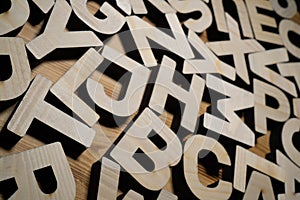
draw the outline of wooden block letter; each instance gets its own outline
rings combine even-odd
[[[100,33],[107,34],[111,34],[115,33],[120,30],[126,21],[124,17],[113,7],[107,2],[105,2],[101,5],[100,10],[102,12],[106,15],[106,19],[99,19],[94,16],[90,12],[87,7],[87,1],[89,0],[71,0],[71,5],[76,15],[85,23],[91,28],[96,31]]]
[[[95,133],[95,131],[84,124],[76,120],[50,104],[44,101],[44,99],[50,88],[53,82],[45,78],[40,75],[37,75],[31,85],[17,109],[6,127],[11,131],[22,138],[25,135],[33,120],[33,119],[37,119],[47,125],[57,130],[61,133],[65,135],[80,144],[86,147],[90,146],[93,140]]]
[[[249,108],[254,106],[254,95],[236,86],[230,84],[212,75],[208,75],[206,84],[208,88],[230,97],[230,98],[218,100],[217,105],[218,110],[224,115],[229,122],[226,121],[207,113],[204,114],[204,126],[207,128],[225,136],[248,145],[253,146],[255,145],[255,135],[251,130],[233,111]],[[213,96],[210,98],[214,98]]]
[[[16,192],[11,195],[10,199],[63,199],[70,200],[75,199],[76,189],[74,178],[64,152],[60,143],[53,143],[41,147],[5,157],[0,158],[0,182],[12,178],[15,180],[18,188]],[[42,171],[44,169],[50,170],[52,173],[51,177],[42,177],[43,181],[38,181],[38,176]],[[45,186],[50,188],[46,190],[42,191]]]
[[[279,63],[277,64],[278,68],[279,71],[282,76],[289,77],[294,77],[298,87],[299,90],[300,88],[300,62],[290,62],[286,63]]]
[[[93,79],[89,78],[87,82],[87,89],[90,96],[97,105],[103,109],[113,114],[118,116],[125,117],[129,116],[138,110],[147,84],[148,79],[150,75],[150,70],[128,57],[108,46],[105,46],[102,51],[101,55],[112,62],[113,62],[125,69],[131,74],[131,78],[127,88],[126,95],[123,99],[119,100],[115,100],[106,95],[104,91],[104,87]]]
[[[140,194],[132,190],[129,190],[125,196],[124,196],[123,200],[144,200],[144,197]]]
[[[132,9],[135,14],[147,14],[147,9],[143,1],[144,0],[116,0],[117,5],[128,15],[131,15],[131,11]]]
[[[286,180],[285,183],[285,194],[279,194],[278,196],[278,200],[298,200],[300,197],[300,193],[296,193],[295,188],[295,180],[299,182],[300,180],[300,170],[298,166],[297,166],[291,161],[282,153],[278,150],[276,152],[276,158],[277,162],[285,171]]]
[[[44,13],[48,13],[51,8],[52,8],[55,3],[55,0],[33,0],[33,1]]]
[[[195,196],[196,196],[200,199],[204,199],[225,200],[230,197],[232,190],[232,184],[223,180],[219,180],[218,184],[215,188],[210,188],[205,186],[199,181],[198,170],[198,155],[201,150],[207,150],[213,152],[216,156],[219,162],[226,165],[231,165],[230,159],[224,147],[217,141],[211,138],[204,136],[200,135],[196,135],[188,139],[184,147],[184,155],[183,159],[184,167],[184,172],[185,178],[189,187]]]
[[[12,0],[10,9],[6,12],[0,14],[0,35],[3,35],[12,31],[24,25],[28,19],[30,11],[29,6],[27,0]]]
[[[297,34],[299,37],[300,33],[300,25],[290,20],[285,19],[281,21],[279,25],[279,30],[280,36],[282,40],[284,45],[292,55],[300,59],[300,53],[299,42],[298,45],[292,43],[289,37],[289,32],[293,32]],[[298,42],[300,41],[296,41],[294,42]]]
[[[189,31],[188,36],[189,41],[190,43],[198,52],[203,58],[197,58],[197,57],[190,59],[188,59],[184,61],[183,72],[184,74],[207,73],[218,73],[234,81],[236,77],[236,73],[234,68],[218,59],[217,57],[208,47],[201,39],[197,34],[192,31]]]
[[[100,179],[99,183],[97,200],[114,199],[116,199],[118,190],[119,179],[120,173],[120,165],[104,157],[101,161],[101,168]]]
[[[170,13],[165,15],[175,38],[173,38],[167,34],[136,16],[127,17],[127,22],[135,42],[143,60],[145,66],[149,67],[156,66],[157,62],[153,54],[152,50],[148,41],[150,39],[161,45],[170,51],[185,59],[193,58],[194,55],[183,30],[177,17],[175,13]]]
[[[293,112],[296,117],[300,118],[300,98],[297,98],[293,99]]]
[[[243,32],[243,35],[246,37],[253,38],[253,35],[250,23],[246,6],[243,0],[233,0],[237,8],[238,15],[240,20],[240,24]],[[212,4],[214,12],[215,18],[217,25],[218,30],[222,32],[227,32],[229,31],[229,27],[227,25],[223,4],[223,0],[212,0]]]
[[[262,195],[263,199],[270,200],[275,200],[274,192],[273,190],[271,181],[269,177],[263,174],[256,171],[253,171],[252,173],[246,189],[245,194],[243,198],[243,200],[248,200],[259,199],[260,192]],[[240,166],[235,166],[238,167]]]
[[[175,69],[176,65],[175,61],[174,61],[166,56],[164,56],[156,80],[152,95],[149,104],[150,108],[162,114],[167,100],[168,95],[172,95],[175,98],[185,103],[185,107],[182,116],[181,125],[185,128],[192,132],[194,132],[196,125],[198,113],[199,111],[205,84],[205,81],[197,75],[193,75],[192,82],[191,82],[189,91],[187,91],[175,83],[173,81],[173,77],[175,73]],[[185,78],[182,76],[183,80]]]
[[[12,69],[12,74],[9,79],[4,81],[0,81],[0,101],[4,101],[16,98],[25,92],[30,83],[31,71],[27,56],[23,39],[19,38],[15,38],[1,37],[0,40],[0,55],[8,55],[10,58]],[[1,74],[1,69],[0,72]]]
[[[279,166],[245,149],[239,146],[237,146],[236,151],[235,165],[234,172],[234,188],[242,192],[245,192],[246,180],[247,170],[247,166],[249,166],[266,174],[282,182],[285,182],[286,177],[285,176],[285,171]]]
[[[74,112],[86,123],[90,126],[93,126],[99,118],[98,114],[87,105],[74,93],[80,86],[96,69],[103,60],[103,58],[95,49],[91,48],[54,84],[51,89],[51,92],[57,97]]]
[[[300,120],[296,118],[292,118],[294,119],[290,119],[284,124],[282,132],[282,142],[284,149],[290,158],[300,167],[300,153],[297,149],[293,144],[293,135],[299,132],[300,128]]]
[[[255,130],[261,133],[266,134],[267,132],[267,118],[272,119],[276,121],[283,122],[287,120],[289,118],[290,114],[290,107],[289,102],[285,94],[280,90],[275,87],[256,79],[254,79],[254,88],[255,104],[254,108],[255,126]],[[279,107],[277,108],[276,109],[266,105],[266,95],[268,95],[275,98],[278,102]]]
[[[56,0],[56,2],[44,32],[39,36],[29,42],[26,46],[37,59],[41,59],[42,58],[57,48],[68,48],[83,47],[100,46],[103,44],[92,31],[86,31],[64,32],[65,28],[71,14],[72,10],[68,3],[64,0]]]
[[[170,171],[169,166],[174,166],[179,162],[182,154],[182,149],[181,144],[175,133],[171,130],[147,107],[128,130],[126,133],[110,154],[120,165],[142,185],[149,190],[159,190],[163,188],[170,178]],[[154,131],[168,144],[162,151],[148,138],[153,136],[149,134]],[[154,164],[154,167],[152,171],[148,171],[137,161],[136,157],[144,157],[146,154]],[[144,153],[136,153],[139,148]]]
[[[161,191],[157,199],[158,200],[177,200],[178,198],[177,196],[165,190],[161,190]]]
[[[261,52],[253,53],[249,55],[250,69],[256,74],[277,86],[283,90],[296,97],[297,96],[297,92],[295,84],[274,71],[266,67],[266,65],[270,65],[282,62],[286,62],[289,60],[288,55],[288,54],[285,48],[277,48],[279,49],[274,49]]]
[[[211,25],[212,21],[212,15],[210,10],[206,4],[204,2],[195,0],[189,1],[167,0],[178,12],[183,13],[188,13],[198,11],[202,12],[201,13],[201,18],[196,20],[194,19],[188,19],[188,20],[184,22],[184,25],[191,30],[195,32],[202,32],[208,28]]]
[[[279,15],[284,18],[292,18],[297,12],[297,5],[295,0],[287,0],[283,1],[288,5],[284,7],[278,2],[281,0],[270,0],[272,6],[275,12]]]
[[[267,9],[265,10],[271,11],[273,10],[270,1],[262,0],[264,1],[258,0],[246,0],[246,2],[252,26],[255,36],[255,38],[261,41],[268,42],[274,44],[282,45],[283,44],[278,34],[266,31],[263,30],[262,25],[267,26],[275,28],[277,28],[277,25],[275,19],[271,17],[258,13],[257,8]]]
[[[228,25],[228,29],[230,40],[228,41],[206,42],[207,46],[217,55],[220,56],[229,55],[233,55],[234,63],[236,68],[236,72],[247,84],[251,84],[249,80],[245,55],[252,52],[263,51],[264,49],[256,40],[252,39],[248,39],[242,40],[240,34],[238,24],[229,14],[226,14],[227,23]]]

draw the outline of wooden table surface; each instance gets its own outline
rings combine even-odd
[[[106,151],[117,138],[126,126],[126,124],[119,128],[108,128],[97,124],[93,127],[97,132],[94,140],[92,146],[85,151],[75,160],[69,157],[68,160],[76,182],[76,199],[86,199],[89,185],[91,167],[93,163],[100,159]],[[76,62],[76,59],[71,60],[44,61],[32,70],[32,79],[37,74],[41,74],[50,80],[55,82]],[[27,134],[9,151],[0,147],[0,157],[24,151],[43,145],[44,143]],[[269,146],[270,133],[269,133],[259,138],[257,144],[249,150],[262,157],[264,157],[270,151]],[[27,22],[19,34],[17,36],[23,38],[26,43],[36,37],[40,30],[43,22],[39,25],[33,26]],[[205,168],[199,165],[199,175],[201,178],[202,183],[207,184],[213,183],[218,177],[211,177],[205,173]],[[2,129],[13,110],[15,106],[13,106],[0,113],[0,130]],[[115,82],[109,78],[105,78],[103,82],[105,86],[105,90],[107,94],[112,95],[112,91],[114,87]],[[172,115],[168,113],[164,113],[161,117],[166,119],[166,124],[170,126],[172,118]],[[206,110],[208,103],[202,102],[200,112],[199,110],[199,115],[203,114]],[[165,186],[165,189],[172,192],[173,190],[171,181],[168,182],[170,183]],[[94,13],[97,7],[90,2],[89,7]],[[294,19],[299,23],[300,19],[298,14]],[[205,41],[206,39],[205,34],[201,37]],[[100,132],[104,132],[105,136]]]

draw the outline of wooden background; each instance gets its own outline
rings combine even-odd
[[[126,125],[114,129],[101,126],[97,123],[93,128],[97,131],[96,135],[93,143],[91,147],[81,154],[77,160],[67,157],[76,182],[76,199],[83,200],[87,198],[91,167],[93,163],[100,159],[105,152],[120,134]],[[32,70],[32,79],[37,74],[41,74],[55,83],[77,60],[59,60],[57,61],[45,61]],[[0,147],[0,157],[28,150],[45,144],[27,134],[9,151],[6,150]],[[44,22],[39,25],[33,26],[27,22],[21,31],[17,36],[24,39],[25,43],[27,43],[38,35]],[[250,150],[263,158],[269,151],[269,139],[270,133],[269,133],[258,139],[258,143],[252,148]],[[203,184],[210,184],[216,181],[218,177],[211,177],[205,173],[205,168],[199,165],[199,175]],[[102,80],[102,81],[105,86],[106,93],[111,96],[114,88],[117,83],[108,77]],[[2,129],[15,106],[13,106],[0,113],[0,130]],[[160,117],[165,118],[167,125],[171,125],[172,115],[168,113],[165,113]],[[91,12],[95,13],[99,8],[97,4],[91,2],[88,4]],[[203,114],[206,110],[207,104],[202,102],[199,115]],[[171,192],[173,191],[171,181],[168,182],[170,183],[165,186],[165,189]],[[298,13],[293,19],[295,21],[300,25],[300,18]],[[206,41],[206,36],[204,32],[202,39]],[[106,136],[99,133],[100,130],[103,130]]]

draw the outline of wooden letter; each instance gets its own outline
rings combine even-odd
[[[161,191],[157,199],[158,200],[177,200],[178,198],[177,196],[165,190],[161,190]]]
[[[9,79],[4,81],[0,81],[0,101],[4,101],[16,98],[25,92],[30,83],[31,71],[27,56],[23,39],[19,38],[15,38],[1,37],[0,40],[0,55],[9,55],[11,63],[12,69],[12,74]]]
[[[116,0],[117,4],[127,15],[131,15],[131,10],[133,10],[134,14],[147,14],[147,9],[143,1],[144,0]]]
[[[262,193],[262,196],[264,200],[275,200],[274,192],[273,190],[271,181],[269,177],[261,173],[254,171],[252,173],[246,189],[245,194],[243,198],[243,200],[258,200],[259,198],[260,193]],[[238,166],[237,166],[235,167],[240,167]]]
[[[245,192],[246,181],[247,167],[248,166],[249,166],[270,176],[282,182],[285,182],[285,171],[279,166],[245,149],[239,146],[237,146],[236,151],[235,165],[234,172],[234,188],[242,192]]]
[[[295,116],[299,118],[300,118],[300,100],[298,97],[297,99],[293,99],[293,106],[294,110],[293,111]]]
[[[65,32],[64,30],[72,11],[72,10],[68,3],[64,0],[56,0],[56,2],[48,22],[46,27],[44,33],[39,36],[28,43],[26,46],[37,59],[41,59],[42,58],[57,48],[84,47],[97,46],[101,46],[102,43],[93,32],[89,31],[69,32]]]
[[[295,180],[300,181],[300,169],[283,154],[278,150],[276,152],[276,158],[277,162],[285,171],[286,178],[285,185],[285,194],[279,194],[278,196],[278,200],[298,200],[300,197],[300,193],[296,193],[295,188]]]
[[[248,9],[249,14],[253,29],[255,36],[256,39],[274,44],[282,45],[283,44],[278,34],[262,30],[262,25],[272,27],[277,29],[277,25],[275,19],[271,17],[261,14],[258,13],[257,8],[260,8],[265,9],[271,11],[273,10],[270,1],[260,0],[246,0],[246,2]]]
[[[147,0],[150,2],[162,13],[166,14],[169,13],[173,13],[175,14],[176,12],[173,7],[172,7],[167,3],[165,2],[167,1],[155,0]]]
[[[297,92],[295,84],[274,71],[266,67],[266,65],[270,65],[275,64],[281,62],[285,62],[289,61],[288,54],[285,48],[280,48],[278,49],[274,49],[262,52],[259,52],[251,54],[249,56],[250,69],[256,74],[285,91],[294,96],[297,97]]]
[[[298,35],[300,35],[300,25],[290,20],[285,20],[282,20],[279,25],[279,32],[284,45],[292,55],[300,59],[300,50],[299,46],[296,45],[291,42],[289,37],[288,34],[288,33],[292,31]],[[298,42],[297,40],[296,42]]]
[[[192,82],[191,82],[189,91],[187,91],[180,86],[173,82],[173,77],[175,74],[176,62],[166,56],[164,56],[157,76],[155,84],[149,104],[149,107],[161,114],[163,113],[164,109],[167,99],[168,95],[172,95],[175,98],[185,103],[184,111],[182,115],[181,126],[182,126],[192,132],[194,132],[196,126],[198,113],[200,108],[200,104],[202,99],[203,94],[205,85],[205,81],[197,75],[193,75]],[[184,79],[183,75],[181,78]]]
[[[110,154],[114,159],[144,187],[150,190],[159,190],[163,188],[169,179],[170,175],[170,171],[169,166],[174,166],[179,162],[182,154],[182,149],[181,144],[175,133],[166,126],[150,109],[146,108],[138,118],[128,130],[126,133]],[[147,170],[133,157],[135,153],[137,157],[146,155],[154,162],[154,168],[151,172]],[[154,131],[167,143],[165,150],[160,150],[149,138],[149,134]],[[136,153],[138,149],[140,149],[145,153]]]
[[[33,120],[33,119],[37,119],[42,122],[55,129],[84,146],[89,147],[94,139],[95,131],[82,123],[78,121],[61,111],[56,108],[50,104],[44,101],[44,99],[50,88],[53,82],[45,78],[40,75],[37,75],[31,85],[17,109],[8,124],[7,129],[22,137],[25,135]]]
[[[216,77],[211,75],[207,75],[207,87],[223,94],[230,97],[230,98],[218,100],[217,105],[218,110],[224,115],[229,122],[226,121],[207,113],[204,114],[204,126],[207,128],[225,136],[248,145],[253,146],[255,145],[255,136],[251,129],[245,125],[245,123],[233,112],[235,111],[244,109],[249,108],[254,106],[254,96],[253,94],[238,87],[230,84]]]
[[[219,162],[226,165],[231,165],[230,159],[226,151],[222,145],[217,141],[211,138],[204,136],[200,135],[196,135],[188,139],[184,147],[184,155],[183,159],[184,167],[184,172],[185,178],[189,187],[195,196],[196,196],[200,199],[204,199],[225,200],[230,197],[232,190],[232,184],[223,180],[219,180],[218,184],[215,188],[210,188],[205,186],[199,181],[198,170],[198,155],[201,150],[207,150],[213,152],[216,156]]]
[[[147,14],[148,12],[143,1],[144,0],[116,0],[117,4],[126,14],[131,15],[131,8],[135,14]],[[158,0],[147,0],[151,3],[162,13],[174,13],[176,12],[169,4],[164,1]]]
[[[292,118],[294,119],[290,119],[284,124],[282,132],[282,142],[284,149],[289,157],[300,167],[300,152],[294,147],[293,142],[293,135],[300,131],[300,120],[296,118]]]
[[[101,5],[100,10],[102,12],[106,15],[106,19],[99,19],[92,15],[88,9],[87,6],[87,1],[89,0],[71,0],[71,5],[76,15],[85,23],[91,28],[96,31],[100,33],[107,34],[111,34],[115,33],[120,30],[126,21],[124,17],[114,8],[107,2],[105,2]]]
[[[91,48],[54,84],[51,89],[51,92],[58,98],[74,112],[86,123],[90,126],[92,126],[96,123],[99,118],[98,114],[87,105],[74,93],[79,87],[96,69],[103,60],[103,58],[95,49]]]
[[[247,10],[245,4],[243,0],[233,0],[237,8],[238,15],[239,17],[242,30],[245,37],[253,38],[253,35],[249,19]],[[212,4],[214,12],[215,18],[217,25],[218,30],[222,32],[227,32],[229,31],[229,27],[227,27],[227,24],[224,9],[223,4],[223,0],[212,0]]]
[[[294,77],[297,84],[298,88],[300,88],[300,62],[293,62],[295,63],[290,62],[288,63],[278,63],[277,66],[281,75],[287,77]]]
[[[115,115],[125,117],[129,116],[138,110],[147,84],[148,79],[150,75],[150,70],[128,57],[120,53],[109,46],[104,46],[103,50],[101,55],[107,59],[115,63],[125,69],[131,73],[131,78],[126,92],[126,96],[121,100],[115,100],[107,96],[104,91],[104,87],[102,85],[90,78],[88,79],[87,84],[87,89],[90,96],[97,105],[102,108]]]
[[[119,179],[120,173],[120,165],[104,157],[101,161],[101,168],[100,179],[99,183],[97,200],[103,200],[116,199],[118,190]]]
[[[281,6],[279,2],[281,0],[270,0],[272,6],[275,12],[279,15],[284,18],[292,18],[297,12],[297,5],[295,0],[285,0],[285,3],[288,5],[284,7]]]
[[[208,28],[211,25],[212,21],[212,15],[210,10],[206,4],[204,2],[196,0],[187,1],[169,0],[168,1],[178,12],[183,13],[188,13],[196,11],[200,11],[201,13],[201,18],[197,20],[193,19],[188,19],[188,20],[184,22],[184,25],[191,30],[195,32],[202,32]]]
[[[144,200],[144,197],[140,194],[132,190],[129,190],[127,194],[124,196],[123,200]]]
[[[255,130],[261,133],[266,134],[267,132],[267,118],[272,119],[276,121],[283,122],[287,120],[289,118],[290,114],[290,107],[289,102],[285,94],[280,90],[275,87],[256,79],[254,79],[254,88],[255,104],[254,108],[255,126]],[[275,98],[278,102],[279,106],[277,109],[270,107],[266,105],[266,95],[268,95]]]
[[[242,40],[241,37],[239,30],[238,24],[230,15],[226,13],[226,17],[228,26],[229,37],[231,39],[228,41],[208,42],[206,43],[209,48],[217,55],[219,56],[228,55],[233,55],[234,63],[236,68],[236,72],[247,84],[251,84],[250,83],[248,75],[247,66],[245,58],[245,54],[246,54],[259,51],[263,51],[264,49],[256,40],[252,39],[248,39]]]
[[[189,31],[188,36],[189,41],[191,44],[198,52],[203,58],[198,58],[196,57],[192,59],[188,59],[184,61],[183,73],[185,74],[206,73],[218,73],[232,80],[235,80],[236,74],[235,69],[231,66],[219,60],[204,43],[199,36],[195,33],[191,31]]]
[[[55,0],[33,0],[33,1],[44,13],[48,13],[51,8],[52,8],[55,3]]]
[[[12,31],[24,25],[28,19],[30,11],[29,6],[27,0],[12,0],[10,9],[6,12],[0,14],[0,35],[3,35]]]
[[[14,178],[17,184],[18,189],[9,199],[63,199],[70,200],[75,199],[76,189],[74,178],[63,150],[60,143],[53,143],[41,147],[5,157],[0,158],[0,182],[10,178]],[[42,191],[38,182],[35,175],[37,171],[46,167],[50,167],[54,175],[55,181],[56,188],[49,194],[48,192],[47,194]]]
[[[188,41],[184,33],[176,14],[170,13],[165,15],[175,38],[173,38],[167,34],[136,16],[127,17],[127,22],[135,42],[144,63],[146,67],[156,66],[157,62],[152,52],[148,39],[150,39],[161,45],[170,51],[185,59],[193,58],[194,56],[193,52],[189,45]]]

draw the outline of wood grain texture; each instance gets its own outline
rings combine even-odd
[[[97,123],[92,127],[96,132],[94,140],[90,147],[75,160],[69,157],[67,159],[73,173],[76,185],[76,199],[81,200],[85,200],[87,197],[88,188],[90,177],[90,172],[92,164],[99,160],[120,134],[127,124],[129,119],[124,125],[118,128],[110,128],[102,126]],[[66,60],[46,61],[40,64],[32,70],[31,79],[37,74],[41,74],[50,80],[55,83],[78,61],[74,59],[64,59]],[[25,135],[12,149],[6,150],[0,147],[0,157],[6,156],[32,149],[46,144],[29,135]],[[258,139],[254,147],[248,150],[260,158],[264,158],[266,154],[270,152],[269,145],[270,132],[269,132]],[[39,24],[34,26],[28,23],[25,24],[18,36],[24,39],[25,43],[27,43],[37,36],[45,22],[43,21]],[[198,175],[201,179],[201,183],[204,185],[208,185],[222,177],[222,172],[220,172],[218,177],[208,175],[204,167],[199,164]],[[104,76],[102,80],[105,91],[110,97],[116,94],[114,94],[116,82],[107,77]],[[13,110],[15,106],[13,106],[0,113],[0,129],[2,129]],[[172,114],[165,111],[160,117],[170,127],[173,118]],[[208,104],[202,101],[198,115],[203,114],[206,110]],[[174,192],[172,186],[172,176],[164,189],[170,192]],[[88,9],[95,12],[100,8],[90,3]],[[299,24],[300,22],[300,17],[298,13],[292,19]],[[201,37],[203,41],[207,41],[206,36],[206,32],[204,32]],[[292,71],[286,71],[287,76],[293,76],[294,72]],[[212,71],[223,72],[222,68],[219,68]],[[230,76],[232,78],[232,72]]]
[[[184,111],[182,111],[182,116],[181,125],[185,128],[192,132],[195,131],[197,116],[199,112],[205,85],[205,81],[200,77],[196,75],[193,75],[188,91],[173,82],[173,77],[176,76],[180,77],[180,84],[185,85],[187,81],[184,76],[179,76],[179,73],[175,70],[176,66],[176,62],[168,57],[164,56],[158,73],[153,91],[149,103],[149,107],[161,114],[166,106],[167,99],[168,95],[170,95],[182,102],[185,103]]]
[[[75,93],[76,91],[83,83],[96,69],[99,65],[104,59],[95,49],[91,48],[54,84],[51,88],[51,92],[58,98],[66,105],[75,113],[86,123],[90,126],[92,126],[96,123],[99,118],[99,115],[81,100]]]
[[[16,111],[7,125],[7,129],[12,132],[21,137],[22,137],[26,134],[34,119],[38,120],[49,126],[82,145],[86,147],[90,146],[93,140],[95,133],[95,131],[84,124],[66,114],[52,105],[48,103],[44,100],[49,90],[52,85],[52,82],[41,75],[37,75],[19,105]]]
[[[200,135],[196,135],[188,139],[185,145],[184,150],[184,173],[187,183],[189,187],[196,197],[200,199],[207,199],[224,200],[229,198],[231,194],[232,190],[232,184],[226,181],[220,180],[219,181],[217,186],[213,188],[205,187],[200,181],[198,174],[198,168],[196,167],[198,162],[198,153],[202,150],[207,150],[211,151],[216,155],[218,162],[219,162],[225,165],[231,165],[230,159],[224,147],[220,143],[213,139]]]
[[[280,90],[274,86],[265,82],[255,79],[253,80],[254,84],[254,91],[255,107],[254,111],[255,119],[255,130],[263,134],[267,134],[267,118],[275,120],[275,121],[284,122],[289,119],[290,113],[290,104],[289,104],[287,96]],[[278,107],[267,106],[265,100],[265,96],[266,94],[276,99],[278,103]]]
[[[236,1],[232,1],[235,3],[240,21],[241,26],[243,34],[246,37],[253,38],[253,35],[247,9],[244,1],[240,0],[234,0]],[[212,0],[212,5],[214,12],[215,19],[216,21],[218,30],[222,32],[229,32],[229,29],[228,24],[226,21],[226,13],[224,10],[223,6],[226,2],[227,1],[219,0]]]
[[[92,31],[75,31],[69,32],[65,31],[67,23],[68,23],[72,10],[71,6],[64,0],[57,0],[52,11],[46,27],[43,33],[29,42],[26,46],[30,51],[37,59],[41,59],[53,51],[58,48],[73,48],[99,46],[103,44]]]
[[[0,48],[0,55],[8,55],[11,63],[12,71],[11,75],[8,79],[4,81],[0,81],[0,101],[4,101],[9,100],[16,98],[25,92],[30,82],[30,75],[31,73],[24,42],[22,38],[1,37],[0,40],[1,45]]]
[[[194,48],[200,53],[201,57],[201,58],[196,57],[194,58],[185,60],[183,69],[183,73],[186,74],[192,74],[201,73],[199,74],[208,73],[217,73],[223,75],[228,78],[235,81],[236,75],[235,71],[233,67],[221,61],[205,44],[198,36],[197,34],[192,31],[189,31],[188,36],[189,41]]]
[[[198,19],[189,19],[184,22],[184,25],[191,30],[199,33],[205,31],[211,24],[213,20],[212,14],[210,10],[206,4],[204,2],[195,0],[189,1],[182,1],[182,2],[175,0],[168,0],[168,1],[172,7],[173,6],[179,13],[189,13],[195,11],[200,11],[202,16]]]
[[[29,150],[16,154],[0,158],[0,181],[12,178],[16,181],[17,187],[17,191],[9,198],[16,199],[75,199],[76,187],[73,175],[61,145],[60,143],[54,143],[47,145],[41,147]],[[45,189],[43,192],[42,186],[42,182],[38,183],[36,179],[37,176],[36,171],[44,168],[51,167],[52,172],[55,178],[55,182],[50,182],[51,174],[47,174],[48,178],[48,182],[43,182],[43,187],[53,187],[48,189],[49,193],[45,194]],[[55,191],[50,193],[51,190]],[[45,173],[44,176],[45,179]]]
[[[120,30],[125,22],[125,17],[121,14],[113,7],[107,2],[104,2],[100,7],[100,11],[104,13],[107,17],[105,19],[101,19],[101,20],[97,18],[89,12],[87,5],[87,0],[70,0],[72,8],[78,17],[90,27],[94,30],[100,33],[108,34],[112,34],[115,33]]]
[[[30,12],[29,6],[27,1],[19,0],[14,0],[16,1],[11,1],[11,5],[10,9],[6,12],[0,14],[0,35],[3,35],[11,32],[19,28],[25,24],[29,16]]]
[[[230,40],[226,41],[208,42],[206,44],[215,54],[219,56],[232,55],[234,60],[234,67],[235,65],[237,75],[241,77],[247,84],[250,84],[245,55],[249,53],[261,51],[264,51],[264,49],[256,40],[252,39],[248,39],[242,40],[241,37],[238,24],[229,14],[225,14],[227,23],[229,36]]]
[[[263,25],[266,26],[277,28],[278,26],[274,18],[267,15],[265,15],[258,13],[257,8],[261,8],[267,10],[272,11],[273,9],[271,5],[270,1],[250,0],[245,0],[246,4],[248,8],[248,11],[253,29],[254,34],[256,39],[262,41],[268,42],[274,44],[282,45],[282,41],[280,38],[279,34],[268,31],[264,31],[262,27]]]
[[[207,128],[232,139],[251,146],[255,146],[255,136],[251,129],[235,114],[235,111],[253,107],[254,105],[254,96],[253,94],[238,87],[230,84],[226,82],[221,79],[211,75],[207,75],[207,86],[208,88],[221,93],[224,94],[223,98],[217,101],[217,108],[229,122],[227,122],[223,119],[221,119],[211,114],[207,113],[204,114],[204,121],[203,125]],[[226,99],[225,96],[231,97]]]
[[[149,190],[159,190],[163,188],[169,180],[171,172],[170,171],[169,166],[175,166],[180,160],[182,153],[181,144],[178,138],[173,131],[172,131],[155,115],[156,114],[147,107],[139,116],[133,124],[110,153],[111,156],[132,176],[142,185]],[[149,135],[153,131],[163,139],[167,144],[163,150],[161,150],[149,139]],[[141,162],[137,161],[139,155],[141,160],[144,154],[148,156],[154,164],[153,169],[145,169]],[[137,153],[134,159],[134,155],[138,149],[142,149],[143,153]],[[152,138],[155,135],[151,135]]]

